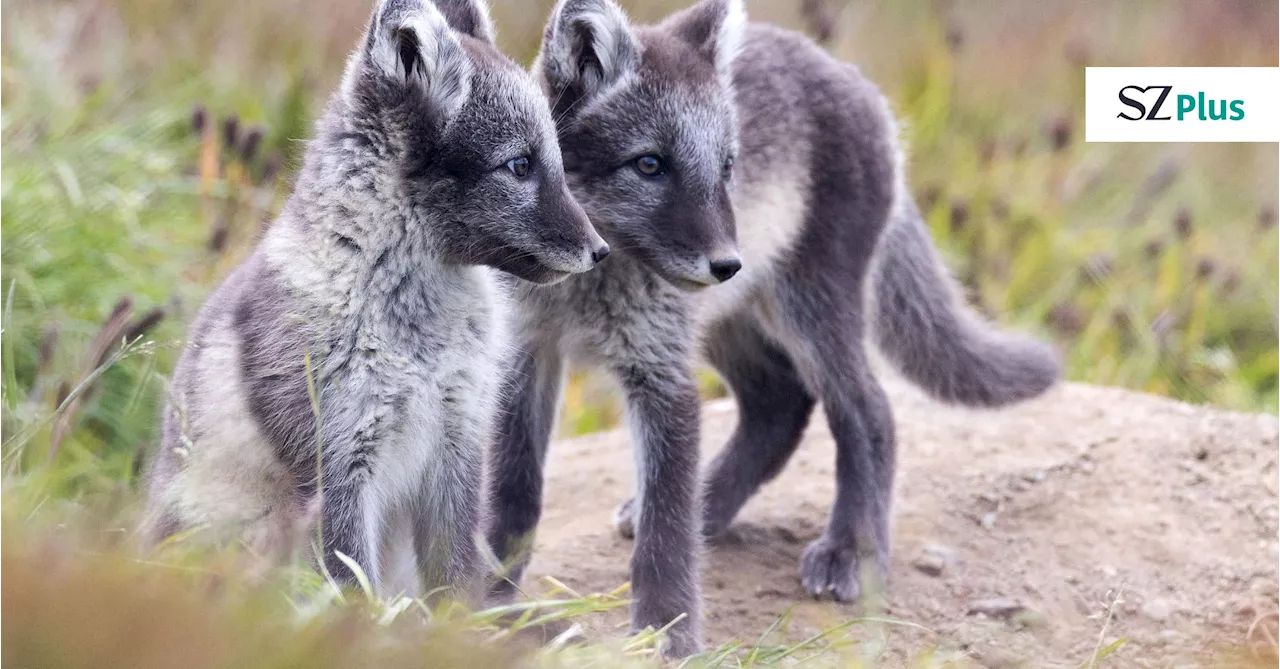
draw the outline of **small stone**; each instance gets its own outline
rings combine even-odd
[[[1264,578],[1256,578],[1249,584],[1249,591],[1257,597],[1263,599],[1276,600],[1280,594],[1280,588],[1275,580]]]
[[[789,596],[789,594],[773,587],[760,586],[756,588],[755,594],[757,598],[785,598]]]
[[[943,557],[925,552],[914,560],[912,564],[915,569],[929,576],[936,577],[940,576],[946,567],[946,561]]]
[[[773,527],[774,534],[783,541],[790,544],[796,544],[800,543],[800,538],[791,529],[780,526]]]
[[[1159,632],[1158,637],[1162,642],[1168,643],[1177,641],[1181,635],[1176,630],[1170,629],[1165,629]]]
[[[1028,666],[1026,659],[1020,655],[1010,650],[996,647],[989,647],[981,650],[975,649],[970,653],[979,666],[989,669],[1023,669]]]
[[[1012,615],[1011,620],[1019,629],[1035,631],[1047,629],[1049,624],[1047,617],[1043,614],[1037,611],[1030,609],[1024,609]]]
[[[1166,621],[1169,617],[1172,611],[1172,607],[1168,601],[1161,598],[1157,598],[1146,602],[1142,605],[1141,610],[1142,615],[1156,622],[1161,623]]]
[[[1024,605],[1012,599],[1003,597],[976,600],[970,603],[968,610],[968,615],[984,615],[994,618],[1007,618],[1026,609]]]
[[[994,527],[996,519],[996,513],[992,512],[988,512],[981,517],[980,524],[983,528],[989,530]]]
[[[956,556],[955,551],[948,547],[934,544],[936,545],[927,545],[923,550],[926,554],[939,556],[948,563],[956,562]]]

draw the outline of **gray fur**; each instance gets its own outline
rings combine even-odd
[[[542,482],[526,470],[542,463],[560,389],[561,358],[609,368],[625,390],[637,461],[637,499],[620,509],[620,529],[635,533],[633,627],[661,626],[682,613],[689,617],[672,629],[670,654],[685,654],[699,648],[698,543],[693,518],[701,514],[704,534],[720,534],[755,490],[785,467],[817,402],[822,403],[837,446],[837,493],[826,531],[804,551],[800,576],[807,591],[846,600],[860,596],[860,570],[882,580],[888,568],[890,506],[894,473],[894,428],[890,407],[868,364],[864,341],[869,332],[910,377],[945,400],[994,406],[1039,394],[1056,380],[1058,368],[1053,353],[1037,342],[996,333],[961,307],[907,192],[895,124],[884,97],[852,66],[835,60],[802,35],[756,24],[733,36],[738,0],[705,0],[653,27],[627,25],[612,0],[565,0],[553,14],[537,72],[557,115],[569,186],[616,253],[606,266],[553,287],[523,291],[521,345],[535,356],[524,367],[533,377],[513,386],[500,445],[493,458],[498,503],[489,542],[518,577],[537,521]],[[699,349],[727,381],[739,403],[740,424],[707,473],[701,506],[694,492],[698,441],[692,358]],[[640,56],[632,71],[611,70],[608,85],[583,85],[598,79],[592,39],[567,37],[555,27],[573,23],[577,13],[614,21],[592,29],[619,37],[605,42]],[[706,272],[711,258],[741,257],[741,271],[728,283]],[[672,167],[659,178],[642,178],[636,156],[658,154]],[[722,76],[725,57],[733,64],[731,83]]]
[[[172,381],[162,444],[150,471],[148,532],[153,540],[204,524],[260,549],[308,523],[318,501],[324,567],[337,579],[350,582],[354,575],[335,553],[352,557],[382,594],[453,586],[457,597],[475,601],[485,575],[476,538],[481,525],[484,447],[489,444],[510,345],[506,283],[491,267],[543,284],[591,268],[604,245],[567,189],[549,107],[528,76],[493,47],[483,4],[442,2],[459,30],[426,0],[382,0],[309,144],[295,191],[252,255],[213,293],[195,323]],[[528,155],[530,171],[520,178],[507,161]],[[309,393],[308,360],[317,398]]]
[[[445,18],[448,25],[459,33],[472,37],[489,44],[495,44],[495,29],[488,10],[488,4],[486,0],[432,0],[435,6]]]
[[[1058,374],[1057,360],[1040,342],[991,329],[970,311],[961,308],[958,293],[938,258],[916,206],[908,199],[886,232],[876,258],[878,279],[875,284],[876,344],[905,376],[941,400],[976,406],[997,407],[1040,395]]]

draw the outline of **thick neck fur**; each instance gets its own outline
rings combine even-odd
[[[393,129],[381,127],[375,115],[361,115],[340,96],[335,96],[318,125],[316,137],[310,142],[295,190],[264,240],[267,262],[286,277],[297,294],[310,296],[332,315],[347,313],[358,304],[373,309],[406,308],[405,302],[420,303],[425,291],[434,292],[472,282],[476,276],[487,273],[484,269],[447,263],[433,245],[430,234],[436,213],[411,205],[400,174],[404,148]]]

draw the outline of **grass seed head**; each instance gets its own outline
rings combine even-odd
[[[1009,220],[1010,215],[1010,206],[1007,201],[1002,197],[998,197],[991,202],[991,213],[994,219],[1001,221]]]
[[[1081,308],[1070,301],[1060,303],[1052,308],[1049,314],[1049,322],[1055,330],[1064,335],[1071,336],[1078,335],[1083,329],[1086,323],[1085,315]]]
[[[922,212],[927,216],[937,204],[941,197],[941,188],[936,184],[928,184],[923,188],[920,198],[920,205]]]
[[[162,321],[166,314],[164,308],[153,308],[131,324],[124,337],[125,341],[132,342],[143,336],[151,331]]]
[[[1193,223],[1191,213],[1187,207],[1183,206],[1178,209],[1175,215],[1173,224],[1175,232],[1180,240],[1184,241],[1190,238],[1193,232]]]
[[[1149,261],[1156,262],[1161,258],[1165,249],[1165,242],[1161,239],[1156,238],[1149,241],[1143,246],[1143,254]]]
[[[1084,39],[1079,38],[1075,38],[1068,41],[1065,45],[1063,51],[1064,58],[1072,68],[1078,68],[1087,66],[1091,60],[1091,55],[1089,45]]]
[[[1227,272],[1222,284],[1224,293],[1229,296],[1234,295],[1240,288],[1242,281],[1242,277],[1240,271],[1235,268],[1230,268]]]
[[[958,231],[963,229],[968,221],[970,216],[970,211],[968,201],[962,198],[956,198],[952,201],[950,213],[950,222],[952,231]]]
[[[283,166],[283,155],[278,151],[273,151],[266,156],[263,162],[262,168],[257,185],[270,185],[279,175]]]
[[[257,155],[265,134],[265,129],[261,126],[255,126],[249,128],[245,133],[239,144],[238,150],[241,162],[248,164],[253,162]]]
[[[821,44],[828,44],[834,36],[836,24],[836,16],[829,0],[804,0],[801,7],[801,12],[809,30]]]
[[[954,21],[949,23],[946,33],[946,41],[948,49],[953,55],[959,53],[964,46],[965,36],[963,29]]]
[[[206,108],[201,104],[197,103],[193,108],[191,116],[192,129],[197,136],[203,135],[208,123],[208,113]]]
[[[1049,123],[1046,130],[1052,149],[1055,153],[1062,151],[1070,144],[1073,134],[1073,121],[1071,117],[1065,114],[1056,117]]]
[[[1203,281],[1212,278],[1216,271],[1216,264],[1211,258],[1205,257],[1201,257],[1197,263],[1196,278]]]
[[[223,119],[222,130],[222,136],[225,147],[229,150],[235,150],[237,146],[239,137],[239,120],[237,115],[232,114]]]
[[[1118,330],[1123,332],[1127,332],[1131,330],[1133,325],[1132,319],[1127,309],[1123,306],[1118,306],[1113,310],[1111,318],[1113,326]]]
[[[215,254],[221,254],[226,250],[230,226],[226,216],[222,214],[216,222],[210,234],[208,242],[208,250]]]
[[[984,166],[988,166],[993,162],[997,152],[997,142],[991,138],[985,138],[978,144],[978,155],[980,163]]]

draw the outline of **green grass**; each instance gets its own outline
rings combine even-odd
[[[423,652],[446,659],[463,642],[478,667],[517,651],[500,644],[474,644],[499,632],[483,614],[434,615],[413,605],[342,596],[311,571],[296,566],[247,577],[236,560],[197,553],[139,556],[129,546],[138,508],[138,460],[154,440],[160,404],[187,322],[212,286],[234,265],[281,202],[312,120],[365,21],[366,3],[228,0],[221,3],[125,0],[85,4],[16,0],[4,4],[0,286],[4,296],[0,378],[4,508],[5,656],[17,666],[165,666],[178,655],[194,666],[359,666]],[[903,120],[913,186],[937,241],[976,308],[1000,321],[1052,340],[1064,354],[1069,379],[1133,388],[1244,411],[1277,411],[1277,146],[1086,145],[1082,126],[1082,64],[1276,65],[1275,9],[1244,2],[1163,4],[1037,3],[1035,13],[1016,2],[996,14],[981,3],[834,2],[832,52],[855,62],[883,86]],[[708,652],[702,664],[776,666],[810,655],[829,665],[865,660],[841,627],[799,647],[767,636]],[[653,639],[615,639],[533,653],[533,666],[652,665]],[[568,392],[564,434],[614,426],[619,412],[596,378],[578,375]],[[529,62],[544,14],[511,2],[493,2],[505,49]],[[624,600],[621,594],[567,596],[550,611],[588,622]],[[86,610],[143,610],[163,601],[165,615],[91,617]],[[801,26],[793,10],[757,3],[755,15]],[[633,4],[636,18],[657,19],[674,3]],[[266,132],[253,156],[244,156],[253,127]],[[224,147],[225,120],[235,116],[237,141]],[[192,130],[192,111],[204,108],[204,136]],[[156,652],[107,662],[108,652]],[[708,375],[707,394],[724,393]],[[209,649],[239,640],[221,655]]]

